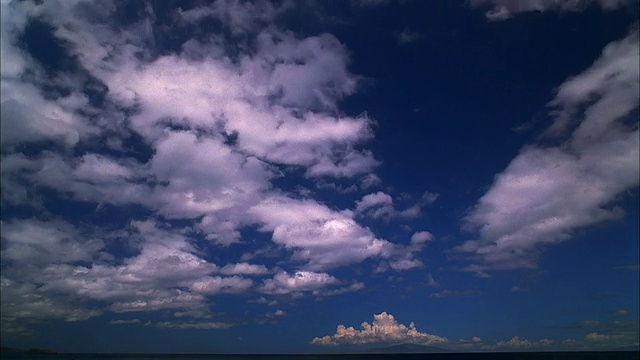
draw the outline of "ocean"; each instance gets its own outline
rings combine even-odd
[[[491,359],[504,360],[528,360],[539,359],[546,360],[638,360],[640,353],[636,351],[617,351],[613,352],[518,352],[508,353],[504,352],[496,353],[449,353],[427,354],[347,354],[313,355],[296,354],[280,355],[256,355],[244,354],[240,355],[188,354],[62,354],[12,353],[2,353],[2,360],[105,360],[109,359],[120,360],[245,360],[253,359],[262,360],[362,360],[366,359],[377,360],[391,359],[396,360],[416,360],[420,359],[439,360],[487,360]]]

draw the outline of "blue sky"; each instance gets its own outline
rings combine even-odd
[[[194,1],[91,1],[2,2],[2,346],[44,347],[73,352],[337,352],[408,343],[465,351],[602,350],[638,346],[638,176],[638,3],[634,1],[471,0],[467,1]]]

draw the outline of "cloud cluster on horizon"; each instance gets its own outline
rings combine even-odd
[[[408,327],[398,322],[393,315],[383,312],[374,316],[374,320],[371,324],[363,322],[359,330],[345,325],[338,325],[334,334],[315,338],[309,343],[317,346],[340,347],[348,347],[360,345],[377,345],[412,344],[438,347],[444,349],[462,351],[529,351],[552,350],[557,351],[570,349],[575,350],[604,349],[613,346],[622,347],[638,343],[637,326],[639,321],[626,321],[616,320],[608,322],[594,321],[584,321],[570,325],[571,328],[579,329],[584,333],[584,337],[576,339],[568,338],[560,341],[544,338],[534,341],[529,340],[525,337],[515,336],[508,340],[489,341],[476,336],[469,340],[463,339],[456,341],[450,341],[445,337],[419,332],[412,321]]]
[[[312,340],[310,344],[325,346],[344,346],[382,343],[380,344],[404,344],[409,343],[414,344],[429,345],[449,342],[446,338],[435,335],[419,332],[412,321],[408,327],[398,322],[393,315],[384,312],[375,315],[372,324],[363,321],[360,330],[342,325],[338,325],[335,334],[321,337],[317,337]]]

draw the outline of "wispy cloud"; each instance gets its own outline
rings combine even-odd
[[[406,45],[417,41],[421,39],[424,35],[419,32],[413,31],[408,28],[406,28],[400,32],[396,34],[396,38],[398,42],[399,45]]]
[[[635,271],[640,271],[640,265],[627,265],[623,266],[618,266],[613,268],[614,270],[618,270]]]
[[[596,5],[606,11],[616,9],[627,5],[631,2],[623,0],[587,0],[583,1],[567,0],[519,0],[515,1],[509,0],[471,0],[471,5],[478,7],[491,7],[486,13],[487,19],[491,21],[499,21],[508,19],[522,12],[543,12],[547,11],[562,12],[577,12],[585,10],[588,6]]]
[[[446,289],[439,292],[433,293],[428,296],[431,298],[435,298],[437,299],[455,297],[464,297],[477,295],[479,294],[475,291],[471,290],[448,290]]]
[[[633,110],[638,108],[638,37],[635,31],[626,37],[607,45],[599,58],[584,72],[567,80],[559,86],[556,96],[552,101],[554,122],[546,133],[550,136],[561,136],[569,130],[569,135],[560,146],[552,147],[537,145],[524,146],[520,153],[496,179],[492,186],[464,218],[465,228],[480,232],[480,239],[468,241],[455,249],[460,252],[472,254],[477,263],[466,268],[471,271],[494,269],[536,268],[536,259],[542,246],[569,240],[576,229],[621,217],[625,214],[616,204],[617,196],[625,191],[638,185],[638,130],[636,121],[628,122]]]

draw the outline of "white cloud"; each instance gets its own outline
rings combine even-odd
[[[413,31],[406,27],[403,31],[396,34],[396,38],[398,42],[399,45],[405,45],[419,40],[424,36],[419,32]]]
[[[392,197],[381,191],[364,195],[361,200],[356,201],[356,205],[355,212],[360,215],[370,217],[374,219],[383,219],[388,220],[395,217],[410,218],[417,218],[422,216],[422,208],[432,203],[437,199],[438,195],[433,193],[425,192],[419,200],[407,208],[401,211],[397,210],[394,206]],[[412,196],[408,195],[401,196],[401,200],[410,200]]]
[[[361,181],[361,189],[365,190],[366,189],[376,186],[380,185],[383,181],[376,175],[371,173],[364,176]]]
[[[380,181],[371,171],[379,162],[361,144],[372,137],[373,120],[366,116],[347,116],[337,110],[338,101],[355,92],[360,78],[348,71],[348,51],[332,34],[304,37],[278,30],[272,22],[284,8],[267,2],[256,3],[227,1],[176,13],[174,27],[188,26],[213,16],[231,31],[233,42],[223,36],[188,40],[181,46],[182,52],[158,56],[148,47],[154,43],[154,16],[149,8],[137,23],[116,26],[110,23],[115,5],[50,1],[39,5],[3,2],[2,53],[3,145],[58,139],[69,149],[88,139],[107,137],[115,154],[83,149],[80,153],[50,149],[39,154],[3,153],[2,166],[3,188],[12,190],[3,200],[12,204],[35,205],[42,187],[55,191],[64,198],[103,205],[139,204],[159,218],[191,221],[188,232],[173,231],[153,222],[133,222],[122,242],[138,254],[115,262],[99,237],[80,242],[81,234],[64,237],[58,223],[47,221],[33,222],[25,226],[9,220],[2,238],[8,245],[3,255],[22,264],[31,259],[40,266],[30,274],[38,281],[46,282],[46,291],[64,293],[77,298],[109,302],[113,311],[155,310],[175,307],[198,312],[206,301],[202,294],[235,293],[249,290],[254,282],[242,276],[265,276],[269,271],[263,264],[229,264],[221,268],[203,258],[190,236],[202,237],[224,247],[243,241],[240,228],[257,224],[273,232],[272,241],[293,251],[293,260],[304,263],[304,270],[316,271],[375,258],[387,258],[400,251],[392,244],[379,238],[355,221],[350,211],[333,210],[311,199],[303,203],[279,194],[270,181],[284,174],[273,165],[302,167],[308,177],[354,177],[365,174],[366,183]],[[104,107],[95,109],[83,95],[82,82],[71,73],[49,78],[24,51],[13,45],[33,13],[48,24],[82,71],[106,87]],[[273,198],[280,204],[296,204],[311,211],[310,216],[293,223],[282,216],[267,216]],[[64,80],[72,94],[54,101],[41,97],[38,81],[57,84]],[[148,158],[124,146],[130,133],[141,136]],[[44,239],[38,247],[20,237],[38,232]],[[36,84],[23,82],[21,75],[28,69],[38,75]],[[168,297],[168,301],[156,302],[152,297]],[[175,289],[191,289],[178,294]],[[322,236],[332,239],[321,243]]]
[[[411,237],[411,244],[417,246],[421,246],[430,241],[433,241],[435,238],[430,232],[426,231],[419,231],[414,233]]]
[[[471,290],[448,290],[446,289],[439,292],[430,294],[429,298],[435,298],[437,299],[453,297],[464,297],[476,295],[479,294]]]
[[[356,207],[355,212],[365,214],[375,219],[386,218],[394,216],[396,212],[393,206],[393,201],[391,196],[381,191],[374,193],[365,195],[362,199],[356,202]]]
[[[340,281],[334,277],[326,273],[321,273],[306,271],[298,271],[290,275],[288,272],[282,272],[277,274],[271,279],[264,280],[262,285],[259,289],[259,291],[269,294],[285,294],[307,292],[318,291],[334,285],[340,284]]]
[[[551,11],[562,12],[578,12],[582,11],[592,4],[595,4],[604,10],[613,10],[628,5],[629,2],[624,0],[530,0],[471,0],[471,6],[491,6],[491,9],[487,11],[486,16],[488,20],[495,21],[504,20],[522,12],[530,12],[534,11],[539,12]]]
[[[132,312],[177,309],[207,314],[206,298],[201,294],[232,293],[244,292],[254,284],[251,280],[235,276],[225,278],[208,276],[219,268],[194,254],[196,250],[180,232],[165,230],[152,221],[132,222],[129,231],[111,234],[81,229],[63,221],[14,220],[3,225],[3,261],[8,260],[12,265],[3,270],[2,312],[4,327],[6,321],[8,332],[21,328],[20,322],[60,318],[69,321],[83,320],[107,312]],[[123,236],[129,239],[129,246],[137,248],[138,254],[115,262],[112,256],[105,251],[104,239],[112,240]],[[180,289],[193,288],[192,292]]]
[[[589,342],[603,342],[611,340],[611,336],[594,332],[593,332],[591,333],[590,333],[585,336],[585,340]]]
[[[638,160],[639,137],[636,120],[631,126],[625,124],[630,113],[638,107],[638,66],[639,57],[637,36],[635,32],[625,38],[607,45],[599,59],[584,72],[566,81],[560,86],[556,97],[551,103],[555,108],[556,123],[550,128],[555,133],[575,119],[578,124],[564,143],[557,147],[526,146],[501,174],[497,175],[493,185],[463,220],[467,228],[480,231],[480,239],[466,242],[455,250],[473,254],[478,263],[467,268],[473,271],[493,269],[534,268],[541,246],[568,240],[576,229],[623,216],[623,211],[615,205],[616,197],[628,189],[638,185],[639,171]],[[583,117],[575,111],[578,107],[584,107]]]
[[[622,309],[619,309],[613,312],[614,317],[615,316],[628,316],[629,314],[630,313],[626,310]]]
[[[439,285],[439,283],[433,278],[432,274],[427,274],[426,283],[427,286],[432,287],[438,287]]]
[[[253,280],[244,278],[238,276],[226,277],[221,277],[217,276],[215,277],[207,276],[209,277],[200,278],[192,282],[189,286],[192,291],[203,294],[210,295],[224,292],[229,293],[243,292],[253,286]]]
[[[438,336],[419,332],[412,321],[408,327],[398,323],[394,316],[384,312],[374,316],[374,320],[372,324],[363,321],[360,330],[342,325],[338,325],[335,335],[314,338],[310,344],[326,346],[337,346],[382,343],[408,343],[428,345],[448,342],[448,339]]]
[[[180,9],[179,13],[181,20],[187,23],[194,23],[207,18],[215,18],[225,23],[235,35],[240,36],[258,30],[263,24],[271,21],[281,9],[275,8],[269,1],[260,1],[248,3],[241,3],[237,1],[228,0],[217,1],[207,6],[197,7],[184,11]]]
[[[421,261],[417,259],[408,258],[406,259],[402,259],[391,261],[388,264],[390,268],[396,271],[401,271],[408,270],[416,268],[420,268],[424,266],[424,265]]]
[[[41,266],[70,262],[92,262],[105,245],[102,240],[87,236],[70,224],[61,220],[43,221],[31,219],[29,220],[13,220],[2,224],[2,234],[3,244],[2,259],[14,263],[16,267]]]
[[[151,324],[159,328],[166,329],[170,328],[175,329],[193,329],[202,330],[223,329],[227,329],[233,326],[233,324],[221,322],[197,322],[185,323],[164,321]]]
[[[278,304],[278,301],[274,300],[269,300],[264,297],[261,297],[255,300],[248,300],[248,303],[263,304],[269,306],[274,306]]]
[[[102,311],[98,309],[89,309],[76,299],[70,298],[48,296],[48,294],[38,290],[36,285],[28,282],[9,279],[5,276],[7,272],[3,270],[3,276],[1,280],[0,303],[2,311],[0,312],[1,320],[1,330],[3,334],[27,335],[32,333],[31,325],[43,321],[53,319],[61,319],[69,322],[85,320],[101,315]]]
[[[141,322],[139,319],[118,319],[116,320],[112,320],[107,323],[115,325],[128,324],[137,324]]]
[[[226,265],[220,269],[220,273],[227,275],[250,275],[255,276],[264,275],[268,273],[269,271],[266,266],[246,263],[238,263],[236,264],[230,264]]]
[[[311,200],[296,200],[280,196],[274,196],[249,209],[249,214],[255,216],[258,221],[264,224],[260,230],[273,232],[272,238],[274,242],[293,250],[293,261],[305,262],[305,268],[311,270],[322,270],[363,261],[368,258],[375,257],[390,258],[396,248],[392,243],[376,238],[370,230],[359,225],[353,220],[351,212],[347,211],[338,212]]]
[[[63,106],[63,100],[53,101],[46,100],[35,86],[3,78],[1,86],[1,95],[2,99],[1,114],[3,120],[1,124],[1,139],[4,146],[12,146],[25,142],[49,140],[59,141],[67,146],[73,146],[77,144],[81,137],[95,131],[81,120],[74,112],[79,106]]]
[[[497,343],[497,347],[500,348],[519,349],[523,349],[549,346],[554,344],[554,341],[549,339],[543,339],[533,342],[531,342],[526,339],[522,339],[515,335],[511,340],[507,341],[502,341]]]

